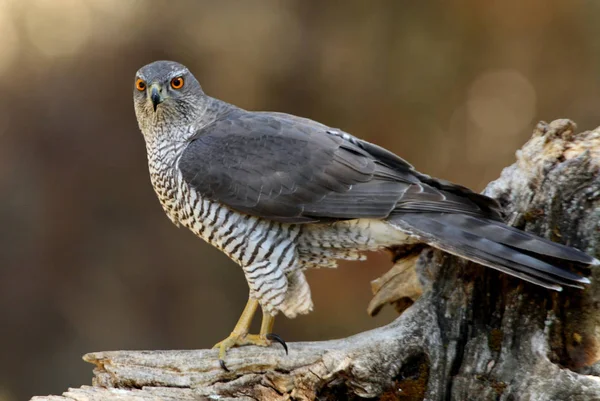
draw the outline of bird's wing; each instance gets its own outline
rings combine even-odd
[[[457,212],[480,216],[495,217],[494,201],[461,187],[443,183],[418,173],[405,161],[387,150],[310,120],[279,113],[255,113],[236,110],[198,131],[183,153],[178,165],[186,182],[206,198],[222,203],[241,212],[274,220],[295,223],[362,218],[384,218],[396,210]]]

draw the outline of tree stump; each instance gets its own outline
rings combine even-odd
[[[584,290],[565,288],[563,292],[550,291],[430,248],[425,248],[398,261],[393,269],[373,284],[376,295],[368,310],[373,314],[388,302],[395,305],[402,314],[393,322],[383,327],[340,340],[289,344],[289,356],[282,353],[280,348],[243,347],[230,350],[227,356],[228,373],[220,369],[216,350],[166,351],[122,351],[89,353],[83,359],[95,365],[93,385],[69,390],[61,396],[36,397],[32,400],[195,400],[199,399],[272,400],[329,400],[377,397],[382,400],[600,400],[600,346],[600,268],[591,272],[592,285]],[[489,184],[484,193],[499,200],[506,212],[509,224],[596,255],[600,255],[600,129],[576,134],[574,122],[558,120],[549,124],[539,123],[531,138],[517,154],[517,162],[504,170],[499,179]]]

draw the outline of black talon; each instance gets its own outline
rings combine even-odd
[[[222,369],[227,372],[231,372],[230,371],[226,366],[224,360],[220,359],[219,358],[219,362]]]
[[[275,341],[282,345],[285,350],[287,356],[288,354],[288,348],[286,342],[278,335],[274,333],[270,333],[266,335],[266,338],[270,340]]]

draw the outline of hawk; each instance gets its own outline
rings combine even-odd
[[[599,261],[578,250],[540,238],[504,224],[499,205],[492,199],[463,187],[418,172],[409,163],[386,149],[312,120],[282,113],[248,111],[206,95],[197,80],[185,66],[171,61],[157,61],[141,68],[136,74],[133,95],[136,117],[146,145],[151,183],[168,217],[178,226],[183,226],[222,251],[242,268],[249,286],[249,300],[232,333],[217,345],[222,366],[227,348],[243,344],[268,345],[273,339],[284,344],[272,331],[275,316],[280,312],[290,318],[310,312],[314,308],[304,270],[315,267],[335,267],[338,260],[361,260],[364,252],[422,243],[552,290],[559,291],[565,286],[581,288],[589,279],[560,266],[568,262],[577,266],[598,265]],[[249,334],[250,323],[260,304],[263,315],[260,334]]]

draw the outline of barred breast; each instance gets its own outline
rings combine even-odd
[[[162,206],[172,220],[189,229],[196,235],[223,252],[243,268],[252,297],[258,299],[262,307],[268,312],[275,314],[284,307],[290,278],[294,277],[293,272],[298,269],[296,246],[296,241],[301,231],[301,226],[275,222],[240,213],[224,205],[204,198],[184,181],[182,175],[177,171],[166,172],[161,169],[162,173],[152,181]],[[293,310],[288,304],[287,309]]]
[[[364,260],[362,252],[376,250],[408,241],[408,237],[383,221],[370,219],[354,220],[323,224],[308,224],[304,225],[281,223],[240,213],[224,205],[204,198],[186,183],[178,169],[171,167],[176,163],[165,163],[163,158],[150,159],[150,175],[153,186],[163,208],[172,221],[189,229],[196,235],[222,251],[243,268],[249,286],[250,296],[258,299],[265,312],[275,314],[280,310],[290,317],[312,310],[310,291],[302,270],[321,267],[335,267],[338,260]]]
[[[296,225],[284,224],[266,220],[237,212],[224,205],[204,198],[186,183],[176,165],[178,155],[182,149],[167,149],[155,146],[148,149],[150,177],[153,187],[162,206],[169,218],[177,225],[182,225],[204,240],[221,250],[237,263],[243,266],[249,266],[260,260],[273,259],[287,272],[291,269],[295,261],[293,244],[300,231],[300,227]]]
[[[237,212],[226,206],[203,198],[194,190],[184,185],[182,191],[183,195],[181,205],[178,209],[178,215],[180,223],[211,244],[221,250],[237,263],[243,266],[250,266],[262,260],[274,261],[286,272],[292,270],[295,260],[295,241],[300,231],[300,226],[270,221]]]

